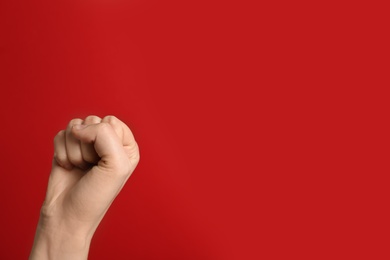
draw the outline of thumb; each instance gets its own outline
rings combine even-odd
[[[117,163],[126,158],[126,155],[123,148],[122,143],[120,139],[111,125],[107,123],[97,123],[99,124],[83,125],[74,125],[72,129],[73,134],[80,142],[88,144],[93,144],[95,150],[102,162],[106,164],[110,164]]]

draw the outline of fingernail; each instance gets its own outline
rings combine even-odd
[[[80,130],[83,129],[87,127],[87,125],[77,124],[79,125],[75,125],[72,127],[76,130]]]

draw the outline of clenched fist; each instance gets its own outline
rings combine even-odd
[[[59,132],[54,139],[54,157],[45,200],[41,210],[41,214],[30,259],[87,259],[90,242],[95,231],[109,207],[138,164],[139,158],[139,149],[131,131],[123,122],[113,116],[107,116],[102,119],[96,116],[89,116],[84,119],[72,119],[66,129]]]

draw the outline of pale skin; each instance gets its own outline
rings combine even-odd
[[[120,120],[112,115],[101,118],[94,116],[89,116],[84,119],[74,119],[70,121],[66,129],[59,132],[54,139],[54,157],[45,200],[42,207],[32,250],[29,260],[44,260],[48,259],[65,260],[87,260],[91,240],[97,227],[112,203],[138,164],[140,156],[138,146],[130,129]]]

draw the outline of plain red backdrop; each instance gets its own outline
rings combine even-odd
[[[388,167],[383,164],[388,161],[388,94],[388,32],[386,8],[379,3],[369,5],[361,2],[266,1],[101,1],[40,1],[2,0],[0,4],[0,84],[1,88],[0,183],[1,212],[0,259],[26,259],[32,244],[40,206],[43,201],[53,152],[52,137],[74,117],[115,115],[128,123],[138,140],[141,151],[141,162],[104,219],[93,240],[89,259],[389,259]]]

